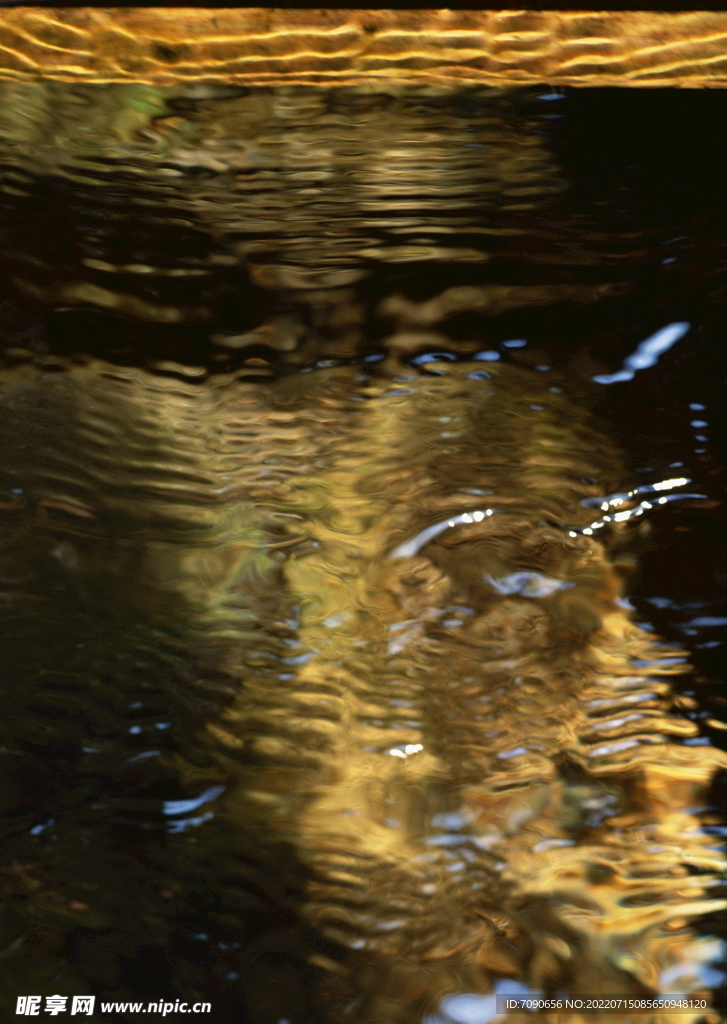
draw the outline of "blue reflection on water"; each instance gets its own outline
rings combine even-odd
[[[642,342],[637,348],[635,352],[624,361],[624,369],[611,374],[599,375],[592,378],[595,382],[606,384],[631,380],[637,370],[651,367],[657,362],[659,357],[690,330],[691,324],[687,322],[674,322],[661,329]]]

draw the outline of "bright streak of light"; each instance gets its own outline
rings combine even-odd
[[[631,380],[637,370],[648,368],[655,365],[661,355],[690,330],[691,324],[687,322],[674,322],[661,329],[642,342],[637,348],[624,362],[623,369],[612,374],[600,375],[592,378],[595,382],[606,384]]]

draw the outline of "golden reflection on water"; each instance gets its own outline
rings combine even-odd
[[[497,363],[484,380],[480,362],[428,363],[423,371],[363,373],[360,366],[330,367],[261,384],[219,375],[200,386],[98,361],[41,367],[36,359],[3,373],[1,427],[5,465],[3,577],[9,668],[5,711],[12,750],[36,771],[56,760],[76,787],[70,798],[44,779],[54,810],[47,837],[15,835],[3,873],[15,905],[15,932],[4,940],[13,985],[76,992],[85,985],[81,958],[70,968],[66,949],[98,932],[118,944],[172,947],[194,928],[239,945],[229,956],[254,1019],[277,1020],[307,1005],[324,1020],[416,1022],[449,993],[486,993],[497,979],[514,978],[534,988],[613,995],[701,988],[696,964],[713,949],[695,940],[690,921],[726,903],[711,896],[725,858],[699,826],[705,786],[726,757],[710,747],[674,743],[697,732],[669,698],[669,675],[684,670],[683,656],[635,627],[619,597],[629,565],[580,530],[593,518],[582,499],[614,490],[620,475],[615,451],[566,397],[543,389],[537,373]],[[427,526],[465,513],[473,520],[446,528],[408,558],[390,556]],[[165,826],[161,803],[174,784],[180,793]],[[174,984],[187,985],[180,953]]]
[[[496,90],[479,90],[453,104],[446,90],[392,90],[391,94],[352,90],[226,90],[220,87],[88,86],[46,82],[33,84],[0,83],[0,200],[4,205],[2,264],[8,285],[22,297],[67,308],[94,308],[159,326],[216,324],[211,339],[222,361],[233,350],[259,342],[303,365],[315,352],[340,357],[357,352],[366,334],[360,296],[345,290],[363,287],[378,268],[440,263],[466,268],[489,262],[494,252],[548,260],[553,233],[521,223],[535,204],[563,191],[565,184],[521,104]],[[229,290],[247,282],[242,304],[229,309]],[[587,302],[601,294],[598,288],[585,287]],[[579,285],[570,285],[568,299],[578,299]],[[251,305],[265,305],[262,323]]]
[[[592,533],[593,500],[625,485],[620,455],[585,410],[580,387],[540,370],[536,351],[509,365],[483,350],[497,317],[528,307],[595,306],[630,289],[610,271],[594,281],[591,268],[647,242],[645,229],[584,238],[562,247],[549,201],[567,185],[519,101],[488,89],[456,101],[440,92],[181,89],[2,83],[0,115],[2,262],[9,348],[0,381],[0,595],[7,642],[2,702],[4,799],[2,993],[11,1008],[18,993],[104,993],[105,999],[212,998],[216,1024],[413,1024],[457,1021],[450,997],[487,995],[509,980],[536,990],[611,996],[701,991],[720,943],[695,937],[698,918],[727,906],[717,890],[725,858],[707,832],[706,788],[727,757],[709,746],[684,744],[697,734],[687,698],[672,696],[669,677],[687,670],[684,654],[636,626],[621,595],[632,567],[626,521]],[[62,344],[12,325],[47,308],[55,316],[78,315]],[[496,259],[529,268],[518,281],[472,277],[472,269]],[[443,278],[433,295],[417,289],[416,267],[430,263]],[[663,1014],[651,1018],[695,1021],[700,1013]],[[385,353],[375,365],[361,354],[378,347]]]

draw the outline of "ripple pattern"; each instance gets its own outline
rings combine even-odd
[[[184,990],[188,946],[221,944],[251,1015],[313,1013],[336,1022],[353,998],[356,1021],[416,1022],[452,990],[487,992],[499,977],[596,993],[659,991],[659,977],[690,955],[691,920],[727,905],[714,890],[725,862],[695,811],[711,778],[727,759],[712,747],[683,745],[697,731],[670,696],[669,677],[685,668],[683,654],[634,626],[620,601],[622,568],[597,539],[567,531],[593,516],[582,500],[614,490],[621,470],[610,444],[564,396],[543,390],[538,374],[502,364],[483,381],[474,362],[431,362],[405,376],[338,366],[260,384],[221,375],[201,387],[102,362],[24,364],[3,375],[1,430],[5,449],[3,579],[12,681],[5,694],[6,750],[36,783],[7,810],[10,857],[3,870],[17,913],[13,971],[34,978],[40,962],[61,956],[68,985],[88,984],[90,935],[123,934],[131,957],[173,951],[165,983]],[[492,516],[455,524],[408,557],[389,558],[399,544],[436,521],[481,507],[484,491]],[[295,984],[278,984],[296,963]],[[539,398],[540,415],[522,415]]]
[[[635,190],[625,174],[590,192],[558,164],[557,94],[479,86],[433,89],[422,53],[449,32],[486,32],[501,65],[543,69],[529,54],[597,52],[611,16],[493,12],[395,12],[328,12],[222,11],[210,37],[206,11],[9,10],[0,48],[55,54],[71,79],[86,59],[91,80],[28,80],[24,70],[0,84],[0,620],[4,633],[0,749],[0,985],[11,1016],[20,991],[102,994],[107,1000],[211,1000],[218,1024],[451,1024],[464,1005],[481,1015],[507,983],[529,991],[638,995],[706,989],[719,941],[696,938],[726,906],[721,826],[708,792],[727,760],[699,730],[725,728],[678,687],[687,654],[636,620],[624,595],[645,520],[720,505],[714,480],[658,449],[659,467],[628,473],[608,430],[588,411],[603,381],[650,374],[649,361],[693,336],[694,280],[724,260],[720,217],[702,234],[702,207],[687,207],[674,238],[668,188]],[[648,25],[705,31],[721,46],[721,15],[623,16],[658,66],[683,46]],[[260,61],[271,74],[340,75],[340,86],[240,84]],[[685,604],[684,637],[723,624],[722,605]],[[685,443],[715,420],[696,388],[683,423]],[[359,88],[346,76],[359,58],[362,76],[411,73],[419,83]],[[103,85],[101,64],[113,50],[120,79]],[[169,85],[153,68],[176,59],[179,72]],[[208,56],[224,78],[196,77]],[[643,415],[663,434],[658,400]]]
[[[4,9],[1,13],[0,73],[4,79],[31,80],[39,75],[66,81],[144,81],[167,85],[181,79],[245,84],[364,84],[373,80],[397,88],[403,83],[454,86],[482,83],[506,86],[543,83],[607,86],[719,86],[725,83],[727,23],[721,11],[652,12],[626,11],[291,10],[262,8],[203,10],[191,8],[121,9],[69,8]]]

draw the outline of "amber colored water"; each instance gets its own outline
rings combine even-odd
[[[462,1024],[530,1020],[520,1011],[501,1012],[495,994],[640,998],[678,994],[704,1002],[707,1010],[535,1014],[548,1021],[720,1021],[724,925],[724,639],[727,611],[724,517],[724,202],[719,137],[727,103],[723,94],[620,91],[256,90],[5,84],[0,88],[0,564],[3,643],[1,694],[0,989],[8,1021],[23,995],[96,995],[93,1021],[135,1018],[106,1002],[209,1001],[211,1012],[168,1015],[223,1024]]]

